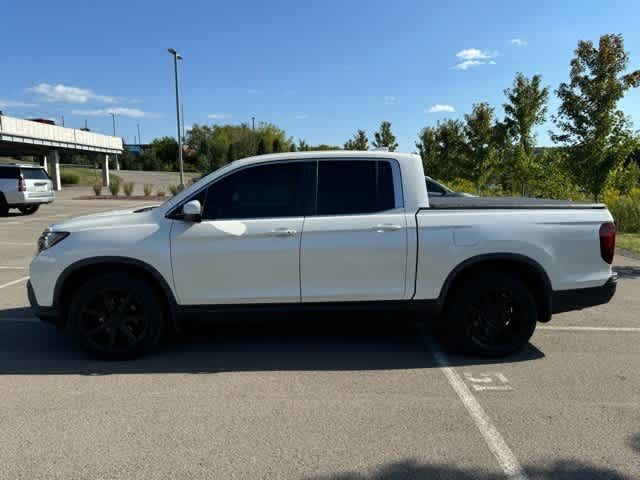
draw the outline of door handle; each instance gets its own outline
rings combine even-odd
[[[387,231],[394,231],[401,230],[402,226],[401,225],[391,224],[379,224],[372,227],[371,230],[381,233]]]
[[[273,230],[269,233],[273,236],[292,236],[296,234],[298,232],[294,229],[286,228],[277,228]]]

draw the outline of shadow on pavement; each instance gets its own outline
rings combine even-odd
[[[640,433],[638,433],[631,436],[628,441],[628,445],[639,454],[640,454]]]
[[[411,459],[385,465],[369,474],[364,474],[347,472],[314,477],[305,477],[309,480],[400,480],[488,480],[502,480],[506,478],[504,474],[486,472],[479,470],[466,469],[446,464],[424,464]],[[623,480],[629,477],[612,469],[591,464],[570,460],[572,461],[561,461],[545,464],[523,465],[523,470],[529,480],[540,480],[544,479],[563,480]]]
[[[617,272],[620,279],[636,279],[640,278],[640,267],[636,266],[616,266],[612,269]]]
[[[0,311],[0,375],[77,374],[84,375],[134,373],[210,373],[244,371],[276,371],[298,370],[321,371],[433,368],[439,367],[426,347],[415,323],[398,319],[398,315],[371,315],[361,318],[332,314],[329,320],[325,314],[286,315],[285,318],[261,315],[227,317],[214,323],[207,321],[192,322],[183,334],[167,342],[157,350],[141,358],[129,361],[107,362],[90,358],[73,344],[68,333],[16,314],[25,314],[16,308],[13,315],[6,315],[6,311]],[[544,356],[537,348],[530,344],[520,352],[503,359],[476,358],[452,354],[448,356],[452,365],[474,365],[532,361]]]

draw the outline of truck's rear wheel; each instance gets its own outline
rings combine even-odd
[[[69,313],[71,330],[75,340],[86,350],[101,357],[113,359],[132,357],[146,352],[158,343],[163,330],[164,318],[161,299],[150,285],[140,278],[123,273],[112,273],[95,278],[83,284],[73,295]]]
[[[449,344],[468,353],[496,357],[507,355],[522,348],[528,341],[534,332],[537,320],[536,302],[526,284],[516,277],[501,272],[492,272],[475,275],[463,281],[453,293],[448,302],[445,314],[445,329],[446,339]]]
[[[30,206],[26,206],[18,207],[19,211],[24,215],[30,215],[34,213],[39,209],[39,205],[28,205]]]

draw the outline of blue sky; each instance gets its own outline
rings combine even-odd
[[[391,121],[402,151],[412,151],[419,129],[448,117],[462,117],[475,102],[489,101],[502,117],[503,89],[509,87],[516,72],[539,74],[552,89],[568,78],[569,62],[579,39],[596,40],[603,33],[622,33],[631,56],[630,69],[640,69],[640,2],[554,1],[522,2],[332,1],[206,1],[198,2],[136,1],[82,2],[71,1],[6,2],[1,11],[0,109],[12,116],[64,118],[66,126],[81,126],[86,118],[92,130],[111,133],[110,111],[117,112],[117,133],[132,143],[139,122],[143,141],[176,133],[172,61],[166,47],[175,47],[185,58],[180,67],[186,125],[250,121],[251,116],[277,124],[297,139],[303,138],[310,143],[341,144],[361,127],[371,136],[382,119]],[[640,91],[629,92],[621,105],[640,130]],[[548,144],[549,123],[539,129],[539,143]],[[551,95],[550,114],[557,109],[557,99]]]

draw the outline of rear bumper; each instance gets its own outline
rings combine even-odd
[[[554,291],[552,295],[552,313],[555,314],[569,311],[578,310],[607,303],[611,300],[615,293],[617,285],[617,274],[614,272],[604,285],[596,287],[570,290]]]
[[[5,197],[10,208],[11,207],[15,207],[38,204],[52,203],[56,197],[53,191],[49,192],[21,192],[5,193]]]
[[[45,307],[38,305],[36,297],[30,279],[27,283],[27,294],[31,309],[34,315],[44,322],[51,323],[56,325],[60,323],[59,312],[53,307]]]

